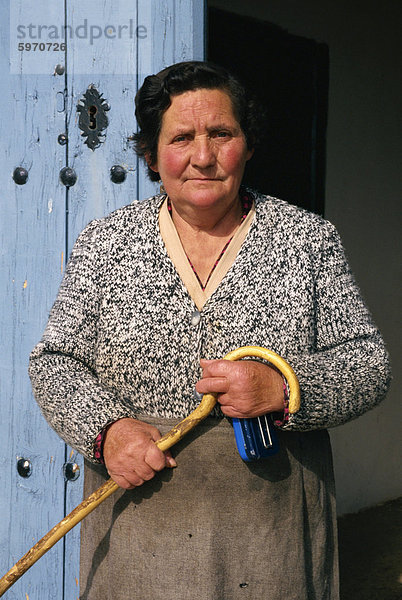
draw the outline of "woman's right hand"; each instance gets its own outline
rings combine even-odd
[[[176,462],[168,451],[164,453],[156,446],[155,442],[160,439],[161,435],[157,428],[144,422],[129,418],[122,418],[109,426],[106,432],[103,444],[103,457],[110,477],[122,488],[129,489],[142,485],[146,481],[152,479],[157,472],[162,470],[166,467],[176,467]]]

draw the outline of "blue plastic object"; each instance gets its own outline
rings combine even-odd
[[[237,447],[240,455],[243,460],[248,461],[256,460],[274,455],[279,449],[279,444],[273,423],[269,414],[254,418],[246,418],[242,419],[236,418],[232,419]]]

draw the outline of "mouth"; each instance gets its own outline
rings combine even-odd
[[[221,179],[217,178],[209,178],[201,177],[198,177],[194,178],[188,178],[187,181],[203,182],[214,181],[221,181]]]

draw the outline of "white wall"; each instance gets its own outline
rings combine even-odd
[[[247,0],[210,0],[208,5],[272,22],[293,33],[328,44],[330,56],[329,106],[327,138],[326,217],[336,225],[342,237],[353,270],[390,351],[393,366],[394,380],[388,397],[379,407],[359,419],[331,431],[338,495],[338,513],[348,513],[402,495],[402,437],[401,433],[402,407],[400,401],[401,371],[399,319],[400,315],[401,213],[401,97],[401,4],[399,0],[367,1],[351,0]]]

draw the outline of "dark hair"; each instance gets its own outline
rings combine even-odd
[[[235,117],[238,121],[245,136],[248,149],[254,148],[258,141],[259,126],[260,122],[259,111],[254,100],[249,97],[245,89],[239,80],[222,67],[211,63],[198,61],[176,63],[164,69],[157,74],[146,77],[135,98],[136,109],[135,113],[139,129],[132,137],[137,155],[143,158],[147,155],[152,165],[157,159],[157,149],[163,114],[170,106],[172,96],[178,95],[185,92],[200,89],[219,89],[225,91],[231,100]],[[152,182],[160,179],[159,174],[148,167],[148,175]]]

